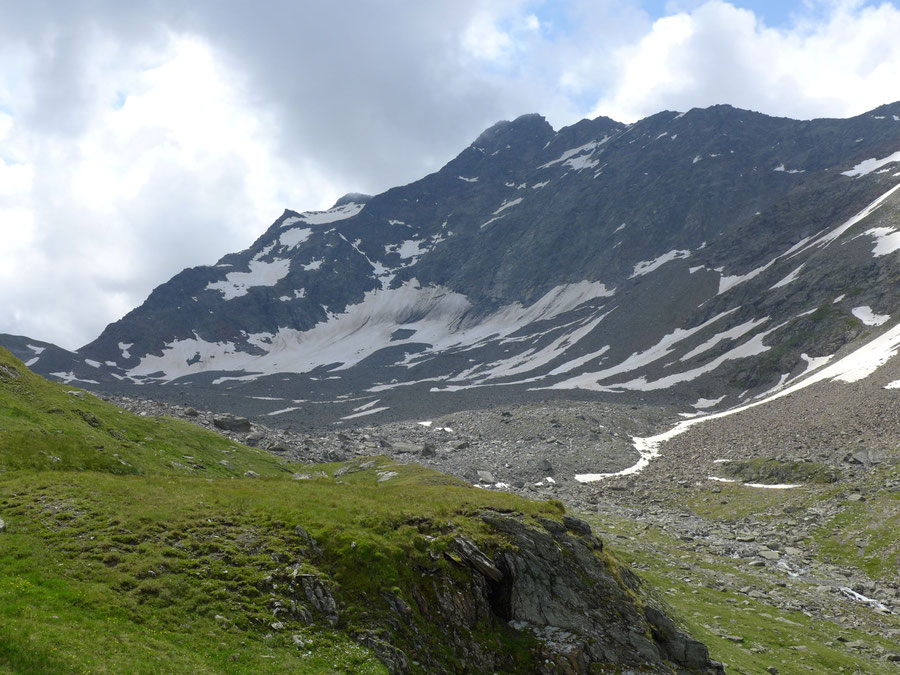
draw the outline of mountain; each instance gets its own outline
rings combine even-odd
[[[285,212],[247,250],[227,255],[212,266],[188,268],[154,290],[146,301],[71,356],[72,371],[54,363],[52,372],[121,389],[142,385],[154,395],[296,422],[308,421],[354,423],[409,418],[509,401],[588,396],[701,410],[734,406],[810,375],[845,351],[890,329],[900,308],[900,224],[900,102],[849,119],[789,120],[724,106],[656,114],[629,126],[601,117],[555,131],[537,114],[491,126],[439,172],[375,196],[349,195],[326,212]],[[41,357],[31,367],[50,374]]]

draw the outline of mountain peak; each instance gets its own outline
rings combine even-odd
[[[359,204],[364,204],[372,199],[372,195],[365,194],[363,193],[351,192],[344,195],[337,200],[331,208],[333,209],[342,206],[352,203]]]
[[[473,144],[475,146],[482,146],[484,149],[502,147],[507,144],[520,143],[522,138],[533,138],[540,139],[544,142],[554,135],[554,130],[542,115],[535,113],[528,113],[520,116],[511,121],[505,120],[497,122],[480,134]]]

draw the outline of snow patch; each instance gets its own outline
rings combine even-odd
[[[784,163],[781,164],[772,170],[776,172],[781,172],[791,174],[805,173],[805,168],[804,170],[792,169],[790,170],[786,169]]]
[[[595,148],[609,140],[608,135],[600,141],[594,141],[566,151],[558,158],[538,167],[538,169],[543,169],[548,168],[556,164],[563,163],[579,155],[589,154],[593,152]]]
[[[371,401],[354,408],[353,409],[354,412],[358,412],[366,410],[376,405],[381,399],[375,399]]]
[[[325,224],[342,220],[355,216],[363,209],[364,204],[350,202],[331,209],[323,211],[304,212],[299,218],[310,224]],[[283,228],[289,221],[285,221],[282,226]],[[296,222],[298,220],[288,219]]]
[[[584,155],[567,160],[564,162],[563,166],[571,167],[574,171],[579,171],[590,168],[593,168],[599,165],[599,160],[592,160],[589,155]]]
[[[688,250],[672,250],[652,260],[638,262],[634,267],[632,275],[628,278],[634,278],[638,276],[645,275],[657,269],[666,263],[678,259],[687,259],[692,253]]]
[[[480,226],[480,230],[486,227],[494,222],[499,220],[503,218],[509,214],[504,214],[502,215],[493,217],[484,223]]]
[[[496,215],[507,209],[517,205],[523,201],[523,198],[517,198],[512,200],[506,200],[494,211],[492,215]]]
[[[878,227],[867,230],[865,234],[872,236],[875,240],[875,245],[873,249],[873,256],[878,257],[890,254],[900,250],[900,231],[890,227]]]
[[[90,384],[99,384],[97,381],[89,379],[83,379],[78,377],[71,371],[67,372],[58,372],[50,373],[51,376],[56,377],[64,381],[64,383],[69,384],[73,382],[80,382]]]
[[[856,165],[850,170],[841,173],[841,175],[852,177],[858,177],[866,175],[888,164],[896,162],[900,162],[900,150],[882,159],[870,158]]]
[[[806,263],[802,264],[778,282],[772,286],[771,286],[769,290],[772,290],[783,287],[791,283],[797,279],[801,271]]]
[[[724,400],[725,396],[724,395],[716,399],[711,399],[701,398],[697,401],[691,405],[697,409],[705,409],[709,408],[714,407]]]
[[[479,178],[477,177],[470,177],[458,176],[458,179],[466,182],[471,183],[478,182]]]
[[[850,312],[864,324],[868,326],[880,326],[887,322],[890,318],[890,315],[875,314],[869,305],[864,306],[854,307]]]
[[[724,340],[735,340],[754,330],[765,322],[769,321],[769,317],[764,317],[761,319],[748,321],[713,336],[687,353],[679,359],[682,362],[689,360],[694,357],[711,349]]]
[[[376,414],[390,409],[390,406],[384,406],[380,407],[374,408],[364,410],[341,417],[342,420],[348,420],[365,416]]]
[[[761,274],[773,266],[777,259],[777,257],[762,266],[758,267],[743,275],[725,276],[720,277],[719,286],[717,295],[721,295],[736,286],[752,279]]]
[[[390,244],[385,246],[385,252],[389,254],[394,252],[398,254],[401,259],[406,259],[415,258],[427,252],[428,248],[422,248],[422,244],[426,244],[426,240],[407,240],[397,244]]]
[[[267,413],[265,414],[268,416],[275,416],[303,409],[299,407],[289,407],[287,408],[281,409]]]
[[[302,266],[305,271],[315,271],[319,269],[322,265],[324,261],[322,259],[318,259]]]
[[[270,262],[255,260],[249,262],[250,272],[232,272],[227,274],[225,280],[217,282],[210,282],[204,290],[216,290],[221,292],[225,301],[246,295],[250,288],[264,286],[274,286],[289,273],[291,259],[280,259]]]
[[[311,235],[313,231],[309,228],[294,228],[281,233],[279,238],[279,242],[282,247],[289,249],[295,248],[296,247],[307,240]]]

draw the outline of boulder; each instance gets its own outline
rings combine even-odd
[[[496,482],[491,472],[484,470],[479,470],[476,472],[479,483],[491,484]]]
[[[247,418],[230,414],[214,416],[213,423],[217,428],[228,431],[243,433],[251,431],[251,426],[250,422]]]
[[[425,444],[411,442],[400,440],[393,440],[388,442],[388,448],[399,453],[408,453],[421,454],[425,448]]]

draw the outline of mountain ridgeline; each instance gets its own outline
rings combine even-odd
[[[285,212],[248,249],[224,256],[216,265],[188,268],[154,290],[146,301],[68,359],[57,353],[45,368],[40,343],[7,338],[4,343],[39,372],[120,389],[145,384],[169,397],[187,397],[185,383],[246,413],[353,423],[405,418],[502,400],[591,395],[702,407],[733,405],[809,374],[845,346],[889,328],[900,307],[895,281],[900,277],[900,102],[852,118],[802,121],[767,116],[722,105],[680,113],[665,111],[628,126],[603,117],[556,130],[534,113],[490,127],[440,171],[376,196],[349,195],[325,212]]]

